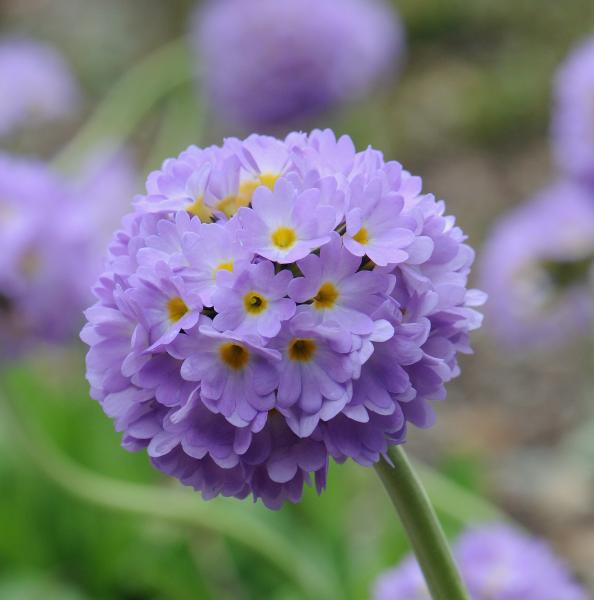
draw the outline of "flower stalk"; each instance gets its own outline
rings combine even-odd
[[[384,458],[374,466],[398,513],[424,575],[425,579],[433,600],[470,600],[454,561],[443,531],[428,497],[420,481],[412,467],[401,445],[391,446],[388,453],[392,466]]]

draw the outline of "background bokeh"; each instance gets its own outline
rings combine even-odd
[[[104,495],[122,492],[109,487],[111,479],[168,488],[176,485],[150,469],[145,453],[126,454],[99,406],[88,398],[82,343],[74,343],[66,349],[42,348],[26,361],[1,364],[3,394],[9,394],[27,428],[23,440],[9,420],[0,420],[0,599],[112,599],[116,600],[302,598],[304,593],[270,561],[228,536],[145,514],[134,514],[85,500],[74,472],[61,472],[69,484],[57,486],[39,466],[60,470],[42,444],[47,437],[79,465],[105,477]],[[549,139],[552,79],[559,64],[578,40],[594,31],[594,4],[585,0],[395,0],[406,31],[407,51],[399,76],[356,103],[302,126],[325,126],[352,135],[360,149],[371,144],[424,178],[425,188],[444,199],[478,251],[495,219],[555,178]],[[461,377],[450,385],[448,399],[438,407],[437,425],[427,432],[410,431],[410,453],[435,469],[445,481],[429,473],[426,485],[439,496],[438,508],[449,535],[488,512],[473,503],[474,494],[483,496],[532,531],[548,538],[577,574],[594,590],[594,383],[592,335],[530,353],[502,351],[484,329],[474,336],[475,355],[463,358]],[[1,32],[22,33],[51,42],[63,51],[84,88],[84,107],[67,123],[45,125],[3,140],[2,147],[15,154],[32,154],[50,159],[58,155],[123,74],[158,47],[186,33],[193,2],[187,0],[4,0],[0,6]],[[294,550],[311,556],[329,581],[335,582],[336,598],[367,599],[373,578],[408,552],[407,542],[374,472],[349,463],[331,466],[328,490],[319,498],[309,489],[304,502],[274,514],[250,503],[216,499],[206,506],[197,494],[191,498],[206,516],[213,505],[213,523],[226,509],[242,523],[259,519],[287,539]],[[213,120],[197,97],[194,83],[185,83],[159,102],[135,130],[129,145],[143,176],[189,143],[217,143],[223,135],[243,134]],[[472,493],[466,506],[458,501],[459,487]],[[42,440],[27,450],[27,436]]]

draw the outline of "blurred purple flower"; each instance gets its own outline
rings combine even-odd
[[[550,346],[560,344],[574,336],[588,331],[594,315],[593,287],[594,283],[594,194],[589,189],[568,181],[561,181],[544,190],[532,200],[511,211],[496,224],[484,248],[480,266],[481,285],[489,293],[490,301],[487,307],[487,322],[496,338],[511,348]]]
[[[112,229],[124,213],[124,198],[129,199],[134,179],[130,162],[122,155],[115,165],[102,153],[90,158],[78,181],[67,181],[43,162],[0,154],[0,354],[14,354],[14,349],[25,349],[38,341],[61,342],[72,338],[82,319],[82,310],[90,300],[89,287],[102,269],[102,257]]]
[[[375,582],[372,596],[372,600],[430,600],[432,599],[422,573],[414,556],[407,556],[399,565],[392,569],[381,574]]]
[[[480,326],[481,316],[472,308],[484,301],[481,293],[467,289],[467,278],[475,255],[441,202],[421,193],[421,181],[373,150],[357,153],[349,137],[337,139],[330,130],[290,135],[284,140],[259,136],[227,140],[221,148],[190,148],[148,177],[146,194],[135,199],[135,212],[126,216],[109,249],[106,270],[95,285],[96,304],[86,312],[88,322],[80,336],[88,344],[87,373],[93,395],[123,434],[123,446],[130,450],[146,449],[156,467],[201,491],[206,499],[220,494],[241,497],[251,494],[273,509],[301,498],[304,484],[314,481],[318,492],[324,487],[329,456],[341,461],[351,458],[368,467],[379,460],[390,445],[405,440],[407,421],[426,428],[435,419],[430,401],[445,398],[445,383],[458,374],[457,353],[469,352],[468,333]],[[382,267],[374,266],[363,242],[354,254],[346,243],[346,217],[362,205],[374,241],[375,207],[384,215]],[[397,254],[390,253],[390,240],[397,246]]]
[[[44,164],[33,160],[17,159],[3,154],[0,158],[0,299],[0,336],[3,355],[12,350],[14,343],[18,347],[25,345],[35,336],[53,341],[63,338],[73,327],[73,315],[80,310],[81,299],[78,294],[78,285],[73,274],[78,272],[77,261],[82,249],[82,241],[68,218],[72,199],[67,185]]]
[[[317,114],[365,93],[382,76],[395,69],[403,49],[403,30],[396,15],[385,0],[253,0],[211,0],[196,12],[193,23],[192,36],[203,77],[203,82],[213,107],[224,118],[247,128],[286,125]]]
[[[80,100],[80,90],[68,66],[56,49],[41,42],[21,37],[12,36],[0,39],[0,89],[2,93],[0,100],[0,135],[8,134],[31,119],[41,121],[65,118],[72,114]]]
[[[565,564],[555,556],[547,544],[542,541],[534,539],[506,525],[498,524],[488,524],[468,530],[460,536],[452,549],[472,600],[587,600],[586,591],[575,582]],[[419,567],[413,557],[408,557],[398,566],[380,576],[376,582],[372,600],[430,600],[430,596]]]
[[[567,175],[581,179],[594,186],[594,37],[591,37],[576,47],[558,71],[555,82],[552,127],[554,150],[558,164]]]

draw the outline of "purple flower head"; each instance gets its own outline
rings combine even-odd
[[[192,30],[193,43],[200,61],[202,78],[212,105],[222,117],[246,128],[279,126],[313,116],[365,93],[383,76],[394,69],[403,49],[403,32],[399,21],[393,10],[382,0],[257,0],[246,4],[240,0],[212,0],[195,13]]]
[[[488,524],[464,532],[458,539],[453,548],[454,555],[472,600],[584,600],[588,597],[585,590],[575,582],[564,563],[556,557],[546,543],[532,538],[506,525],[498,524]],[[386,600],[394,598],[401,600],[429,600],[430,596],[419,567],[413,557],[408,557],[396,568],[381,575],[376,583],[373,595],[373,600]]]
[[[14,348],[24,350],[39,342],[59,343],[72,339],[82,320],[82,311],[91,299],[90,287],[102,269],[102,255],[112,229],[123,214],[124,198],[131,193],[129,163],[124,159],[116,165],[104,158],[91,157],[90,165],[77,182],[66,181],[42,162],[0,154],[0,354],[14,354]],[[101,205],[94,204],[92,195],[87,193],[99,170],[107,184]]]
[[[272,413],[261,430],[255,433],[249,428],[237,428],[220,415],[209,411],[195,393],[190,395],[186,405],[168,411],[162,421],[162,429],[156,434],[149,431],[142,432],[149,456],[157,468],[200,491],[206,500],[220,495],[244,498],[251,492],[255,499],[261,498],[265,505],[272,509],[279,509],[286,500],[298,502],[302,496],[304,484],[313,482],[320,493],[325,487],[328,457],[324,445],[315,435],[302,439],[291,432],[282,418],[276,413]]]
[[[594,180],[594,38],[589,38],[580,44],[570,55],[558,71],[555,81],[552,127],[553,146],[557,162],[561,168],[567,175],[581,179],[592,185]]]
[[[237,214],[243,229],[240,239],[244,245],[255,253],[269,260],[284,264],[291,263],[305,257],[313,250],[325,244],[330,240],[336,217],[334,209],[320,203],[320,191],[312,187],[300,193],[287,181],[278,181],[273,192],[262,185],[255,193],[250,208],[244,207]]]
[[[19,37],[5,37],[0,40],[0,87],[3,91],[0,103],[0,135],[7,135],[30,120],[39,121],[59,119],[69,116],[76,107],[80,99],[80,92],[71,72],[60,54],[52,47],[41,42]]]
[[[242,142],[234,137],[226,140],[224,147],[230,151],[238,158],[241,165],[245,169],[245,174],[241,179],[244,184],[255,189],[253,182],[273,189],[274,184],[279,177],[287,172],[291,163],[291,155],[290,146],[282,141],[271,137],[255,135],[251,135]]]
[[[202,224],[197,234],[185,236],[184,245],[184,254],[187,258],[189,265],[187,276],[191,278],[195,289],[201,296],[204,305],[212,307],[212,296],[217,288],[217,274],[221,271],[233,272],[248,263],[253,254],[245,249],[236,237],[238,228],[234,227],[235,223],[225,227],[219,223]],[[209,249],[205,253],[205,248]]]
[[[137,237],[137,241],[143,246],[138,248],[134,270],[140,266],[147,268],[153,268],[156,263],[161,262],[165,263],[175,272],[190,265],[189,259],[185,251],[189,243],[201,230],[201,223],[185,211],[178,211],[175,216],[175,220],[165,220],[152,216],[143,223],[147,228],[142,237],[142,241]]]
[[[295,314],[296,306],[294,301],[286,297],[288,286],[292,278],[291,271],[283,270],[275,274],[273,264],[267,260],[258,263],[247,265],[239,274],[221,270],[217,276],[217,289],[213,295],[214,310],[218,313],[214,319],[214,327],[221,331],[233,330],[237,333],[257,335],[266,338],[273,338],[279,333],[282,322],[288,320]]]
[[[316,131],[309,135],[293,133],[283,140],[260,136],[226,140],[221,148],[190,148],[148,177],[146,194],[135,199],[135,211],[125,218],[108,251],[106,270],[95,285],[96,304],[88,310],[82,338],[88,345],[87,370],[93,396],[123,434],[123,446],[130,450],[146,449],[156,467],[202,492],[206,499],[221,494],[242,498],[250,494],[275,509],[286,500],[297,502],[306,483],[324,489],[329,457],[341,462],[350,458],[369,467],[385,455],[390,445],[404,442],[408,422],[425,428],[433,423],[432,401],[445,398],[445,383],[459,374],[457,354],[469,351],[468,333],[480,325],[480,315],[472,308],[482,302],[481,294],[466,287],[474,255],[443,203],[421,193],[421,182],[371,149],[358,154],[350,138],[336,136],[330,131]],[[354,223],[368,228],[368,245],[355,240]]]
[[[266,419],[267,413],[275,407],[275,391],[278,385],[279,377],[275,363],[281,359],[278,351],[258,345],[256,340],[230,332],[220,333],[213,328],[211,323],[204,323],[195,330],[180,338],[172,352],[176,358],[183,359],[180,371],[182,378],[188,381],[200,382],[200,397],[207,407],[214,412],[221,412],[234,426],[243,427],[249,425],[256,431],[262,427]]]
[[[409,256],[405,249],[415,240],[414,231],[409,227],[415,224],[411,219],[403,216],[404,201],[402,197],[393,191],[384,192],[381,180],[377,178],[369,183],[365,182],[361,178],[357,178],[352,185],[350,208],[346,215],[346,234],[344,238],[344,244],[353,255],[361,257],[366,256],[379,267],[404,262]]]
[[[184,280],[182,276],[176,274],[163,262],[157,262],[153,269],[139,269],[138,273],[130,278],[131,287],[128,293],[131,301],[135,302],[138,311],[143,315],[151,345],[150,350],[173,341],[181,331],[190,329],[197,324],[203,306],[198,292],[192,289]]]
[[[359,335],[369,335],[373,329],[373,320],[369,315],[383,303],[386,294],[390,292],[394,284],[394,277],[382,273],[360,269],[361,261],[359,257],[349,252],[343,245],[339,234],[334,234],[333,239],[320,249],[320,256],[312,254],[301,260],[297,264],[304,277],[299,277],[290,282],[289,295],[298,303],[312,302],[307,307],[308,312],[324,322],[334,322],[343,329]]]
[[[592,300],[592,288],[594,280],[594,196],[589,189],[568,181],[561,181],[544,190],[532,200],[504,216],[495,227],[484,248],[481,263],[482,284],[490,296],[488,319],[493,332],[502,343],[512,347],[536,347],[560,344],[588,329],[594,315]]]
[[[339,327],[328,327],[315,325],[305,312],[301,312],[285,326],[273,343],[282,355],[277,403],[279,411],[286,416],[288,424],[297,435],[304,437],[310,436],[320,420],[327,421],[336,416],[345,406],[352,397],[352,386],[353,366],[351,360],[352,339],[347,331]]]

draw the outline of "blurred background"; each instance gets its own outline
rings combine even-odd
[[[197,494],[188,496],[212,528],[169,517],[155,495],[144,512],[128,510],[118,482],[178,488],[150,468],[145,453],[124,453],[111,424],[89,398],[84,373],[84,346],[73,337],[65,345],[38,345],[17,360],[1,355],[2,394],[18,407],[18,423],[0,419],[0,599],[94,599],[137,600],[216,598],[304,598],[308,595],[278,566],[217,524],[228,513],[239,528],[260,522],[290,541],[292,548],[318,558],[325,577],[340,583],[335,598],[365,599],[376,576],[408,552],[406,539],[374,472],[349,463],[331,466],[328,490],[319,498],[309,489],[304,502],[274,514],[249,503],[217,499],[206,505]],[[392,3],[401,18],[406,40],[400,67],[359,98],[298,122],[297,128],[321,126],[352,135],[359,149],[372,145],[424,178],[424,189],[443,198],[479,254],[497,219],[558,178],[550,137],[554,75],[573,47],[594,31],[594,4],[585,0],[399,0]],[[438,406],[437,425],[425,432],[410,430],[409,452],[432,470],[422,472],[449,535],[456,535],[469,522],[498,517],[498,509],[538,535],[548,538],[584,583],[594,590],[594,458],[593,335],[587,324],[561,342],[510,348],[499,343],[487,316],[486,326],[474,336],[474,355],[462,358],[462,376],[450,384],[448,400]],[[135,184],[121,204],[121,215],[150,170],[191,143],[204,146],[247,131],[213,114],[191,74],[200,57],[188,50],[177,72],[169,71],[163,90],[143,64],[171,42],[187,34],[196,3],[189,0],[3,0],[0,6],[0,36],[21,35],[54,45],[69,66],[79,89],[76,107],[60,118],[10,132],[0,140],[3,153],[41,157],[70,178],[79,177],[86,156],[102,144],[125,145]],[[102,498],[93,497],[92,486],[103,481]],[[10,85],[3,81],[0,96],[11,95]],[[271,131],[282,134],[283,126],[275,124]],[[84,479],[90,473],[105,480]]]

